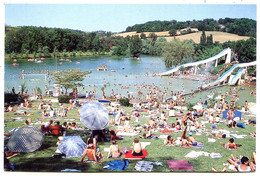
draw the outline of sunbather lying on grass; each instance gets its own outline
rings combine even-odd
[[[237,150],[237,147],[235,143],[234,144],[234,139],[232,138],[230,138],[228,143],[226,144],[222,142],[219,143],[222,144],[224,148],[229,149],[233,149]]]

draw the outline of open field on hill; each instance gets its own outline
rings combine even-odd
[[[230,41],[246,40],[250,38],[251,37],[245,36],[241,36],[234,34],[225,32],[213,31],[205,31],[207,37],[208,36],[211,34],[213,35],[213,42],[217,42],[222,43]],[[177,38],[181,40],[188,40],[192,39],[195,43],[199,43],[200,41],[200,37],[202,33],[202,31],[198,31],[198,32],[182,35],[176,36],[175,38]],[[156,35],[160,37],[165,37],[168,42],[174,39],[174,37],[175,36],[169,36],[169,31],[164,31],[162,32],[155,32]],[[141,35],[141,33],[136,33],[136,31],[132,31],[134,32],[127,32],[123,33],[115,34],[115,36],[121,36],[126,37],[127,35],[131,36],[136,35]],[[147,37],[152,32],[144,32],[144,33]],[[179,30],[178,32],[177,30],[177,35],[180,34]]]

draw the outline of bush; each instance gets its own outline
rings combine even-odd
[[[254,66],[252,66],[248,68],[248,74],[251,75],[256,75],[255,69],[257,68]]]
[[[236,75],[240,68],[238,67],[234,69],[232,73],[232,75]]]
[[[214,68],[210,73],[214,75],[217,75],[219,72],[224,66],[222,65],[217,65],[219,66],[215,67]]]
[[[119,101],[122,106],[125,106],[128,107],[132,105],[129,103],[129,99],[127,98],[121,98],[123,99],[119,99],[121,100]]]
[[[7,103],[14,102],[18,101],[18,94],[6,93],[4,95],[4,102]]]
[[[66,95],[61,95],[57,97],[59,98],[58,99],[59,103],[69,103],[69,100],[73,98],[73,97]]]
[[[230,65],[225,68],[225,72],[229,70],[232,66],[233,65]]]
[[[192,103],[188,103],[187,106],[188,111],[189,109],[193,109],[193,105],[194,106],[196,105]]]

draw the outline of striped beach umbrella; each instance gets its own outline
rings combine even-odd
[[[66,155],[66,158],[75,157],[79,157],[83,155],[84,151],[87,147],[87,145],[82,139],[80,136],[65,136],[64,138],[58,147],[58,150],[60,150],[60,152]]]
[[[11,151],[16,151],[24,153],[27,153],[32,152],[40,148],[44,139],[44,135],[43,134],[38,128],[34,127],[25,127],[18,130],[14,133],[11,136],[7,145],[8,149]]]

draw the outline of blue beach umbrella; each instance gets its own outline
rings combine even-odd
[[[234,115],[235,113],[234,118],[237,117],[239,117],[241,121],[242,113],[240,111],[236,110],[234,112]],[[225,111],[223,111],[223,118],[226,119],[227,117],[227,113],[229,110],[229,109]]]
[[[62,153],[66,155],[66,158],[75,157],[79,157],[83,155],[85,148],[86,150],[87,145],[82,139],[80,136],[65,136],[64,138],[58,147],[58,148],[60,151]]]
[[[101,130],[105,128],[109,121],[109,113],[107,109],[100,103],[98,102],[94,102],[90,101],[85,103],[79,108],[80,119],[83,124],[87,126],[87,128],[88,128],[92,130]]]
[[[24,153],[27,153],[32,152],[40,148],[44,139],[44,135],[43,134],[38,128],[34,127],[25,127],[14,132],[11,136],[7,145],[8,149],[11,151],[16,151]]]

